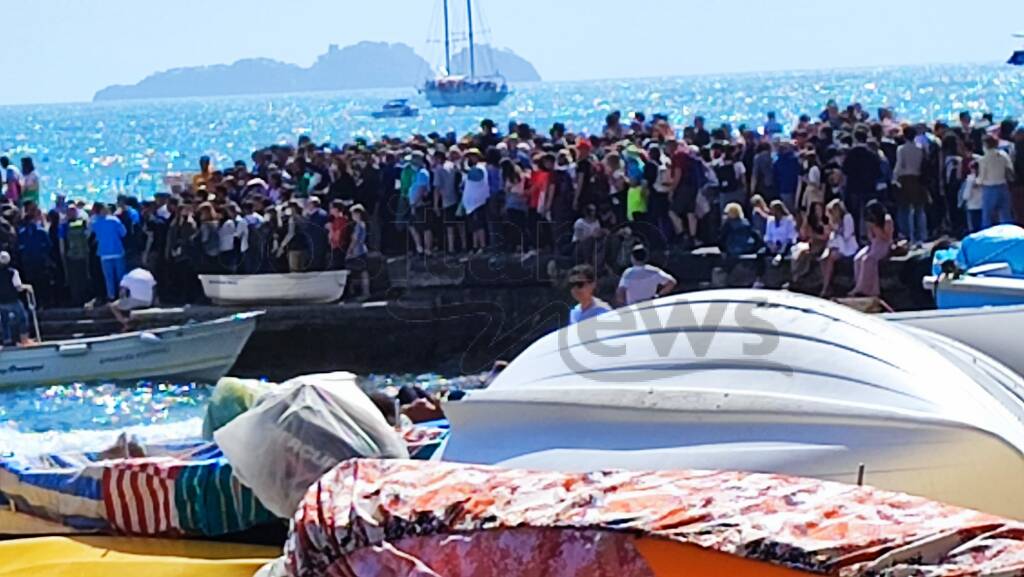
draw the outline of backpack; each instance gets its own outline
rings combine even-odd
[[[729,192],[739,189],[738,180],[734,164],[730,163],[719,165],[714,167],[714,171],[718,181],[718,187],[721,192]]]
[[[68,259],[87,259],[90,254],[88,236],[89,234],[85,222],[81,220],[75,220],[67,224],[67,228],[65,242],[65,253]]]

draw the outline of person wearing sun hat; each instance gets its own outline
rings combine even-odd
[[[464,154],[466,164],[463,181],[462,207],[466,216],[467,226],[471,232],[472,246],[475,251],[481,252],[486,248],[487,240],[487,230],[486,205],[490,195],[490,189],[485,168],[482,163],[483,156],[478,148],[471,148]]]

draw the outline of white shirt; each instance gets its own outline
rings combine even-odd
[[[978,180],[981,186],[997,186],[1007,184],[1010,178],[1013,174],[1013,166],[1009,156],[1003,151],[993,149],[987,151],[979,161],[979,165]]]
[[[649,300],[655,297],[660,286],[675,282],[675,278],[659,268],[648,264],[648,265],[630,267],[623,273],[618,287],[625,290],[626,296],[625,301],[627,305]]]
[[[142,268],[136,268],[123,277],[120,284],[121,289],[127,291],[128,297],[134,300],[143,302],[151,305],[153,301],[153,294],[156,283],[154,278],[150,272]]]
[[[234,220],[226,220],[218,229],[220,252],[229,252],[234,250],[236,231],[236,225]]]
[[[859,249],[859,245],[855,235],[855,224],[852,216],[848,213],[844,215],[841,226],[836,230],[832,231],[828,245],[831,249],[836,250],[844,257],[849,257],[855,255]]]
[[[597,235],[601,229],[601,222],[595,219],[592,223],[581,217],[574,224],[573,242],[579,242],[597,236]]]
[[[795,220],[790,216],[784,217],[781,221],[777,221],[775,216],[770,216],[767,222],[764,240],[769,247],[775,249],[796,243],[797,235]]]
[[[235,217],[235,237],[240,240],[240,252],[243,253],[247,252],[249,247],[248,241],[249,235],[249,226],[247,221],[243,216],[239,215]]]
[[[977,179],[975,175],[971,174],[965,180],[962,186],[961,193],[961,200],[964,206],[968,210],[982,210],[983,206],[983,194],[980,183]]]

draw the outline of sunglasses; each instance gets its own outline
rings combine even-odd
[[[571,288],[580,289],[586,286],[591,283],[585,281],[577,281],[569,283]]]

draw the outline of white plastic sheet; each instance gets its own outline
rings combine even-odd
[[[254,407],[216,432],[214,438],[231,464],[240,482],[251,488],[269,510],[280,517],[289,518],[294,514],[308,487],[340,462],[357,457],[388,458],[408,458],[408,453],[400,437],[387,423],[383,415],[356,383],[355,376],[348,372],[298,377],[283,384],[261,397]]]

